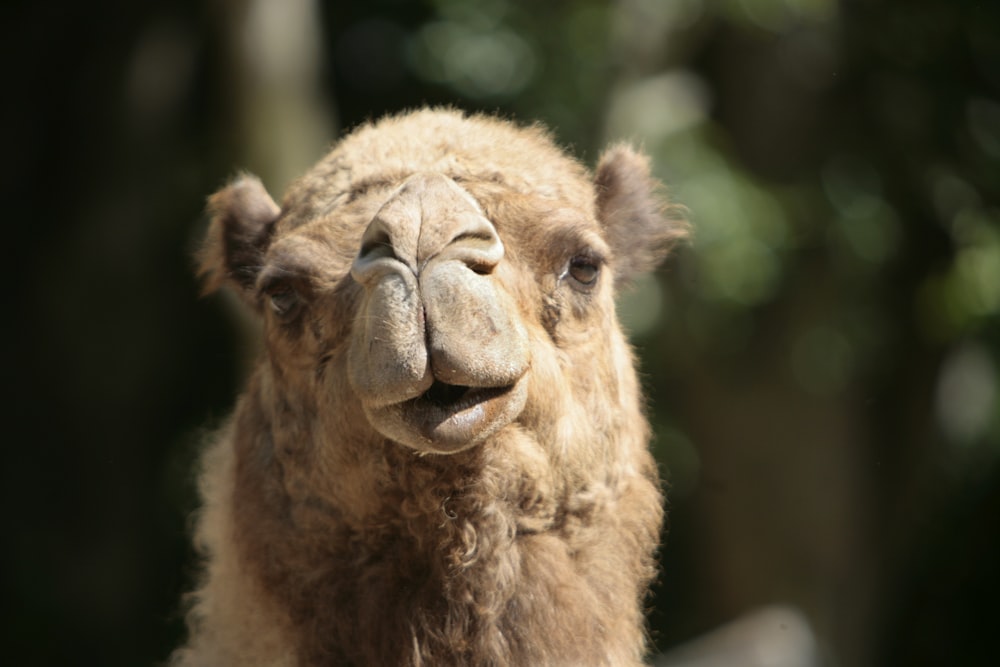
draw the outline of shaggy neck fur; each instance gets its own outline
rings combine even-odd
[[[524,426],[511,427],[486,445],[450,456],[422,455],[372,434],[341,442],[336,450],[316,446],[326,438],[300,430],[302,424],[322,425],[323,419],[304,397],[277,387],[274,377],[262,372],[236,414],[232,442],[235,447],[234,530],[237,547],[272,602],[289,614],[301,665],[638,665],[642,652],[642,611],[637,602],[653,570],[649,553],[657,537],[661,515],[635,512],[629,505],[659,506],[653,469],[638,478],[615,479],[603,469],[599,477],[556,486],[552,458]],[[376,500],[363,507],[340,502],[353,492],[348,486],[317,486],[318,473],[332,464],[342,468],[349,458],[356,462],[350,478]],[[566,423],[553,415],[536,414],[532,420],[549,419],[551,424]],[[632,448],[634,443],[607,442],[601,448]],[[337,461],[324,460],[332,450],[342,452]],[[629,519],[641,517],[641,526],[629,525]]]

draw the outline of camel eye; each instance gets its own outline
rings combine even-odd
[[[593,288],[596,283],[600,273],[600,265],[598,261],[592,258],[581,256],[577,256],[570,261],[567,273],[572,280],[571,284],[576,288],[582,290],[589,290]]]
[[[278,317],[284,319],[289,317],[294,314],[300,301],[298,294],[293,290],[289,288],[280,288],[268,293],[271,309]]]

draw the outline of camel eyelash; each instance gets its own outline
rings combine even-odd
[[[586,250],[575,255],[567,262],[559,276],[559,282],[567,282],[576,290],[582,292],[590,292],[596,285],[605,262],[602,256],[591,250]]]
[[[279,320],[288,321],[298,313],[302,304],[302,281],[304,277],[298,272],[279,269],[270,271],[261,277],[258,286],[258,293],[262,301],[266,304]]]
[[[280,318],[285,319],[290,317],[296,311],[300,301],[299,295],[295,290],[288,288],[280,288],[267,293],[272,311]]]
[[[313,278],[312,274],[302,269],[285,268],[278,266],[272,265],[263,271],[257,282],[258,293],[265,294],[289,288],[295,288],[308,283]]]

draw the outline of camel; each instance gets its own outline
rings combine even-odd
[[[648,649],[643,611],[663,518],[661,491],[632,351],[615,315],[614,294],[637,273],[654,268],[687,229],[677,207],[666,202],[644,156],[624,143],[605,150],[593,174],[557,146],[545,129],[450,109],[422,109],[363,125],[349,134],[287,191],[279,207],[254,176],[243,174],[209,199],[210,223],[199,261],[206,291],[230,288],[262,319],[263,351],[231,418],[204,454],[196,544],[204,558],[204,574],[188,601],[189,638],[170,658],[175,666],[638,666]]]

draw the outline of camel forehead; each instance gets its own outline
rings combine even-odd
[[[383,173],[419,171],[437,172],[460,178],[500,181],[517,190],[543,196],[559,197],[580,194],[588,189],[589,180],[582,166],[559,149],[545,131],[537,127],[522,128],[496,118],[481,116],[465,116],[455,111],[425,110],[412,114],[388,118],[377,124],[361,128],[347,137],[328,157],[338,161],[342,160],[352,166],[352,180],[360,180]]]
[[[507,122],[486,116],[464,116],[461,112],[449,110],[423,110],[409,114],[392,117],[358,128],[341,140],[317,165],[290,187],[284,199],[286,230],[344,207],[373,191],[380,192],[398,185],[415,173],[435,173],[445,175],[459,182],[474,181],[497,183],[514,192],[576,208],[586,217],[593,217],[595,196],[589,173],[582,165],[558,148],[545,131],[537,127],[519,127]]]

